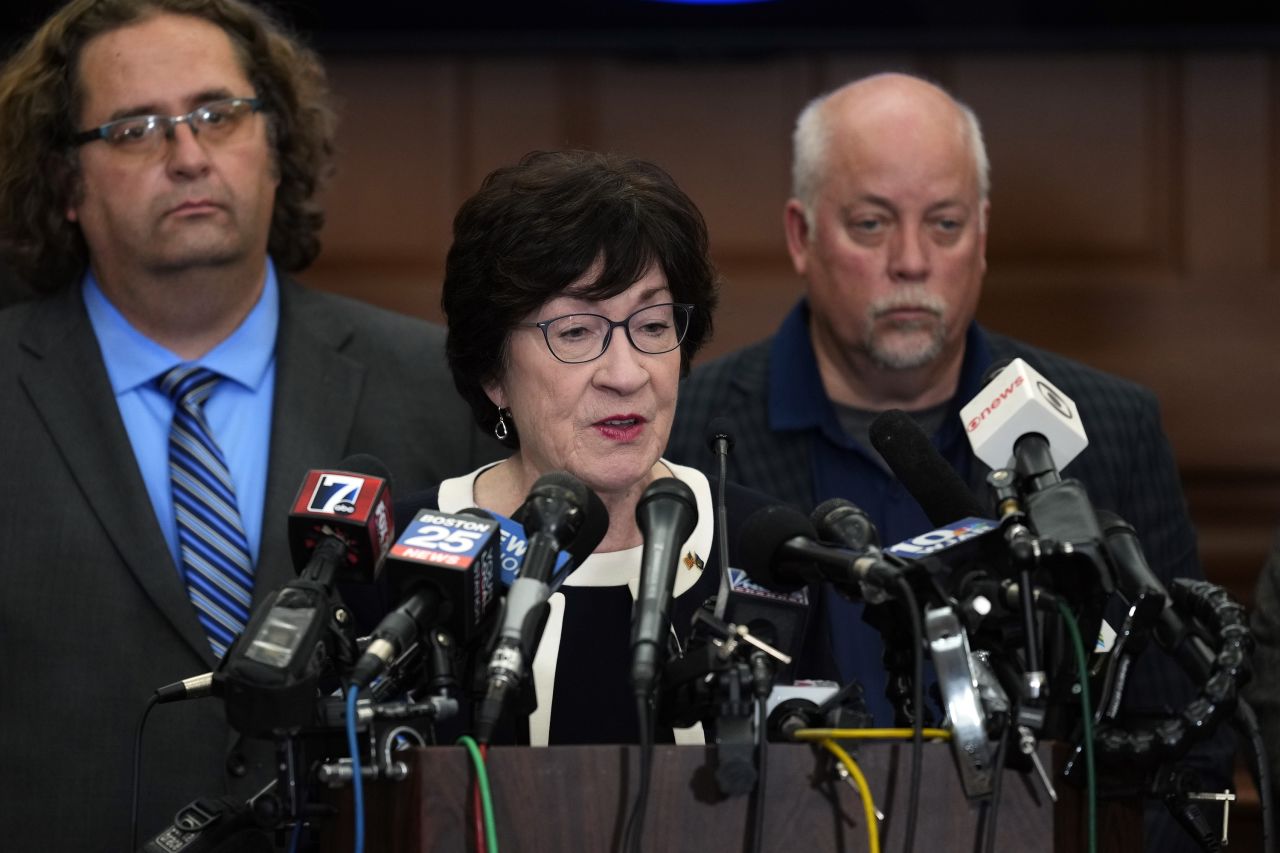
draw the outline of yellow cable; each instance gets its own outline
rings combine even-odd
[[[878,832],[877,813],[867,781],[854,759],[838,744],[829,738],[822,738],[820,744],[837,758],[853,778],[863,804],[868,835],[869,853],[879,853],[880,849]]]
[[[792,739],[804,741],[820,741],[828,739],[902,740],[913,738],[913,730],[909,728],[851,729],[836,729],[812,728],[798,730],[792,733]],[[936,728],[923,728],[923,738],[933,740],[950,740],[952,736],[951,730]]]

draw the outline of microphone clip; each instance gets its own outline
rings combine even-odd
[[[701,634],[716,648],[718,657],[723,660],[729,660],[741,652],[749,657],[760,651],[785,666],[791,664],[792,658],[750,632],[748,626],[729,623],[718,618],[704,608],[701,608],[694,613],[692,630],[695,635]]]

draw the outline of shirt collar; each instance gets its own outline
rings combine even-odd
[[[102,353],[113,392],[118,396],[148,383],[184,360],[138,331],[104,294],[93,272],[88,270],[82,282],[83,301]],[[266,376],[271,363],[279,320],[279,290],[273,263],[268,259],[263,291],[259,299],[241,324],[223,342],[194,362],[255,391]]]
[[[771,428],[778,430],[798,430],[821,427],[825,422],[834,421],[834,414],[822,383],[809,331],[809,307],[806,300],[801,299],[788,314],[771,343],[769,366],[769,419]]]
[[[834,410],[823,387],[809,331],[810,310],[806,299],[801,299],[786,316],[771,344],[769,367],[769,421],[772,429],[782,430],[825,429],[841,436]],[[965,353],[956,393],[951,400],[939,435],[944,441],[960,430],[959,410],[981,390],[983,375],[991,364],[992,356],[985,336],[976,321],[971,321],[966,333]]]

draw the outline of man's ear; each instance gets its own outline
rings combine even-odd
[[[795,198],[788,200],[784,208],[784,230],[788,251],[796,273],[802,277],[806,274],[811,235],[805,207],[801,201]]]

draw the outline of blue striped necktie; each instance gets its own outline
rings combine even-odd
[[[225,459],[207,426],[201,407],[222,377],[212,371],[191,365],[179,365],[157,379],[158,387],[176,403],[169,438],[170,475],[182,570],[189,594],[216,658],[221,659],[230,645],[243,630],[249,618],[253,580],[250,552]]]

